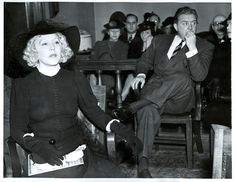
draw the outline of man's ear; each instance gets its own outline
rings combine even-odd
[[[177,28],[177,24],[175,22],[173,25],[176,31],[178,31]]]
[[[212,22],[211,24],[211,28],[214,32],[214,27]]]

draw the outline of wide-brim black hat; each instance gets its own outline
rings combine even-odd
[[[10,40],[8,47],[8,53],[11,58],[11,59],[15,59],[15,61],[17,61],[26,68],[28,68],[27,62],[23,59],[23,52],[26,47],[28,41],[32,38],[37,35],[44,35],[48,34],[57,33],[57,32],[61,33],[65,36],[68,43],[70,47],[74,53],[74,56],[68,60],[65,64],[72,62],[75,57],[75,56],[78,51],[80,43],[80,34],[78,29],[77,26],[70,26],[53,22],[41,21],[40,21],[31,31],[23,33],[17,34],[14,38]]]
[[[146,30],[150,30],[148,29],[153,30],[155,26],[155,23],[153,22],[148,21],[144,21],[144,22],[138,25],[140,33],[141,32]]]
[[[165,27],[169,25],[173,25],[174,21],[174,17],[167,17],[162,23],[162,27]]]
[[[117,11],[113,13],[112,14],[110,17],[109,21],[110,21],[114,20],[119,22],[124,23],[126,19],[126,17],[124,13],[120,11]]]
[[[111,21],[103,26],[107,29],[120,29],[124,27],[125,26],[124,23],[120,22],[116,20],[111,20]]]

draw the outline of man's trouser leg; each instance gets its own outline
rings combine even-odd
[[[144,157],[149,158],[152,150],[154,139],[155,136],[160,125],[160,115],[158,109],[152,104],[151,104],[144,107],[137,112],[137,134],[138,138],[142,141],[143,145],[143,151],[140,155],[139,157]]]
[[[145,86],[141,93],[141,97],[150,101],[157,105],[157,107],[162,109],[164,108],[166,103],[170,101],[174,104],[175,104],[179,105],[175,109],[174,113],[179,113],[184,112],[186,107],[188,108],[193,105],[194,101],[194,93],[193,89],[192,82],[188,75],[184,74],[177,73],[161,78],[155,77],[151,78],[149,82]],[[179,103],[183,103],[181,107]]]
[[[138,122],[137,131],[137,135],[143,143],[143,151],[141,154],[141,156],[149,158],[151,153],[155,136],[160,126],[161,120],[160,114],[164,111],[170,113],[179,113],[188,111],[192,108],[194,101],[194,94],[192,86],[192,82],[188,76],[183,74],[174,74],[161,80],[152,80],[152,84],[149,82],[140,97],[142,97],[151,101],[156,104],[151,104],[144,107],[137,112],[137,124]]]

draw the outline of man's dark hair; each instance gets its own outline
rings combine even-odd
[[[138,17],[136,15],[129,13],[131,14],[127,14],[126,17],[126,21],[128,17],[132,16],[136,18],[136,22],[138,22]]]
[[[196,10],[191,8],[187,6],[183,7],[182,7],[177,10],[174,17],[174,22],[175,24],[178,20],[178,18],[180,15],[187,14],[189,15],[190,14],[194,15],[196,18],[197,21],[198,17]]]

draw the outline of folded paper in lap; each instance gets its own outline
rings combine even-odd
[[[72,167],[77,165],[81,165],[84,164],[83,156],[84,156],[83,150],[87,149],[86,148],[86,145],[82,145],[77,148],[77,149],[70,153],[62,157],[64,157],[63,164],[59,166],[55,165],[56,166],[53,166],[47,163],[41,164],[35,163],[31,160],[30,156],[31,154],[28,155],[28,176],[30,176],[43,173],[57,170],[65,168]]]

